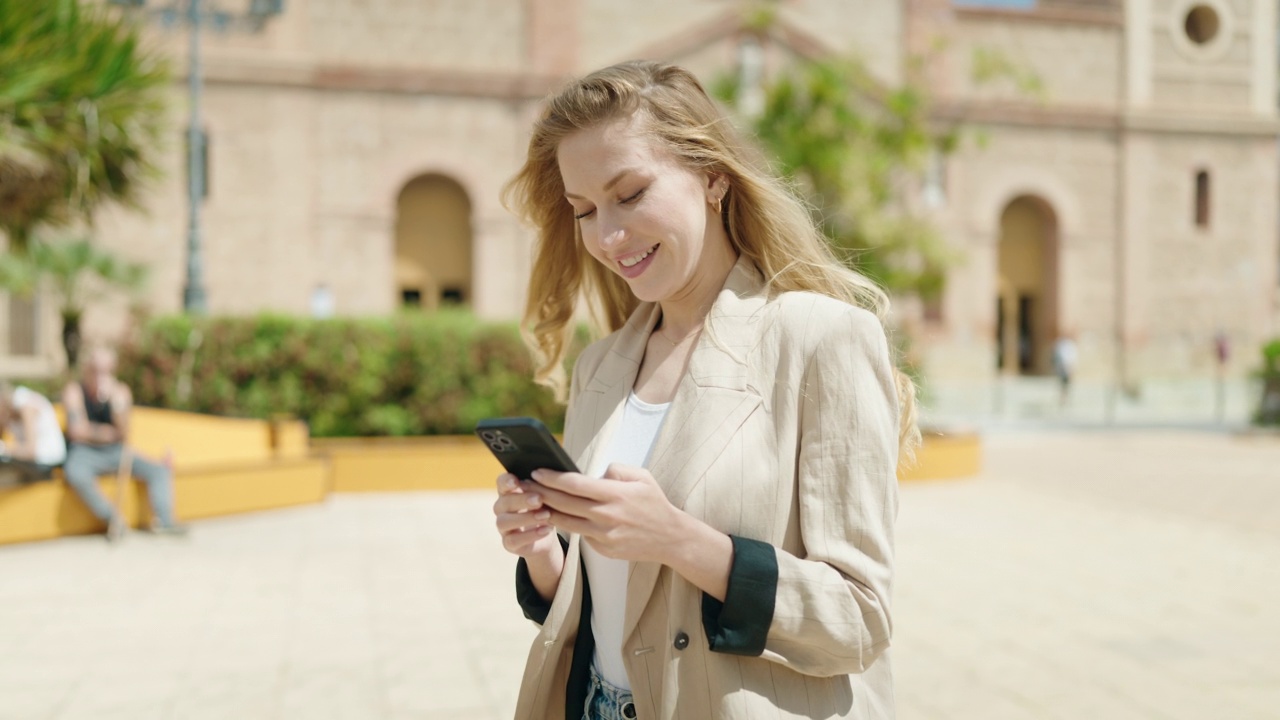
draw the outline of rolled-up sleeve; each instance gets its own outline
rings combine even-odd
[[[519,558],[516,567],[516,597],[525,617],[540,625],[544,623],[550,611],[551,601],[542,598],[532,581],[525,558]],[[561,543],[562,549],[567,548],[567,541],[563,536],[559,536]]]
[[[764,650],[774,612],[778,578],[778,564],[775,549],[772,545],[756,540],[730,535],[734,553],[724,602],[703,592],[702,598],[703,626],[712,652],[758,657]]]

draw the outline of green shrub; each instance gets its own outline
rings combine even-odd
[[[164,317],[151,321],[133,342],[121,348],[120,377],[132,386],[137,404],[229,416],[263,418],[285,413],[308,421],[314,436],[394,436],[472,433],[475,423],[484,417],[526,415],[540,418],[554,430],[562,429],[564,408],[555,401],[550,391],[532,382],[533,362],[514,325],[482,322],[462,310],[431,313],[407,313],[392,318],[315,320],[275,315],[241,318]],[[586,336],[580,332],[574,348],[581,349]]]
[[[1280,426],[1280,339],[1276,339],[1262,345],[1263,365],[1259,374],[1261,379],[1262,392],[1254,419],[1257,424]]]
[[[1263,359],[1264,360],[1263,369],[1264,374],[1280,374],[1280,339],[1276,339],[1264,344],[1262,349]]]

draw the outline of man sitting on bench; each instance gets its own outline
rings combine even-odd
[[[13,442],[9,445],[0,442],[0,486],[50,479],[53,468],[63,463],[68,452],[58,419],[50,401],[42,395],[28,388],[0,382],[0,428],[7,428]]]
[[[153,533],[183,535],[187,529],[176,522],[173,509],[172,473],[166,466],[143,458],[126,445],[132,401],[131,390],[114,376],[117,359],[113,351],[100,347],[90,353],[83,363],[81,382],[70,382],[63,391],[63,403],[67,419],[67,436],[71,444],[63,470],[67,481],[95,515],[106,524],[108,538],[113,540],[121,536],[125,529],[124,520],[99,489],[97,479],[100,475],[121,473],[122,459],[131,465],[124,470],[146,484],[151,508],[155,515],[148,527]]]

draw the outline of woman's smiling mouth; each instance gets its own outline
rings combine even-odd
[[[624,258],[619,259],[617,262],[620,267],[620,273],[626,278],[630,279],[639,276],[651,263],[653,257],[660,245],[654,245],[646,250]]]

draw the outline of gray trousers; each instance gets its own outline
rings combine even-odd
[[[63,470],[67,482],[86,504],[92,513],[106,523],[116,511],[100,490],[97,483],[98,476],[118,473],[123,448],[121,444],[98,446],[71,443]],[[173,505],[172,476],[166,467],[140,458],[135,455],[132,462],[132,476],[146,485],[152,511],[162,524],[174,524]]]

